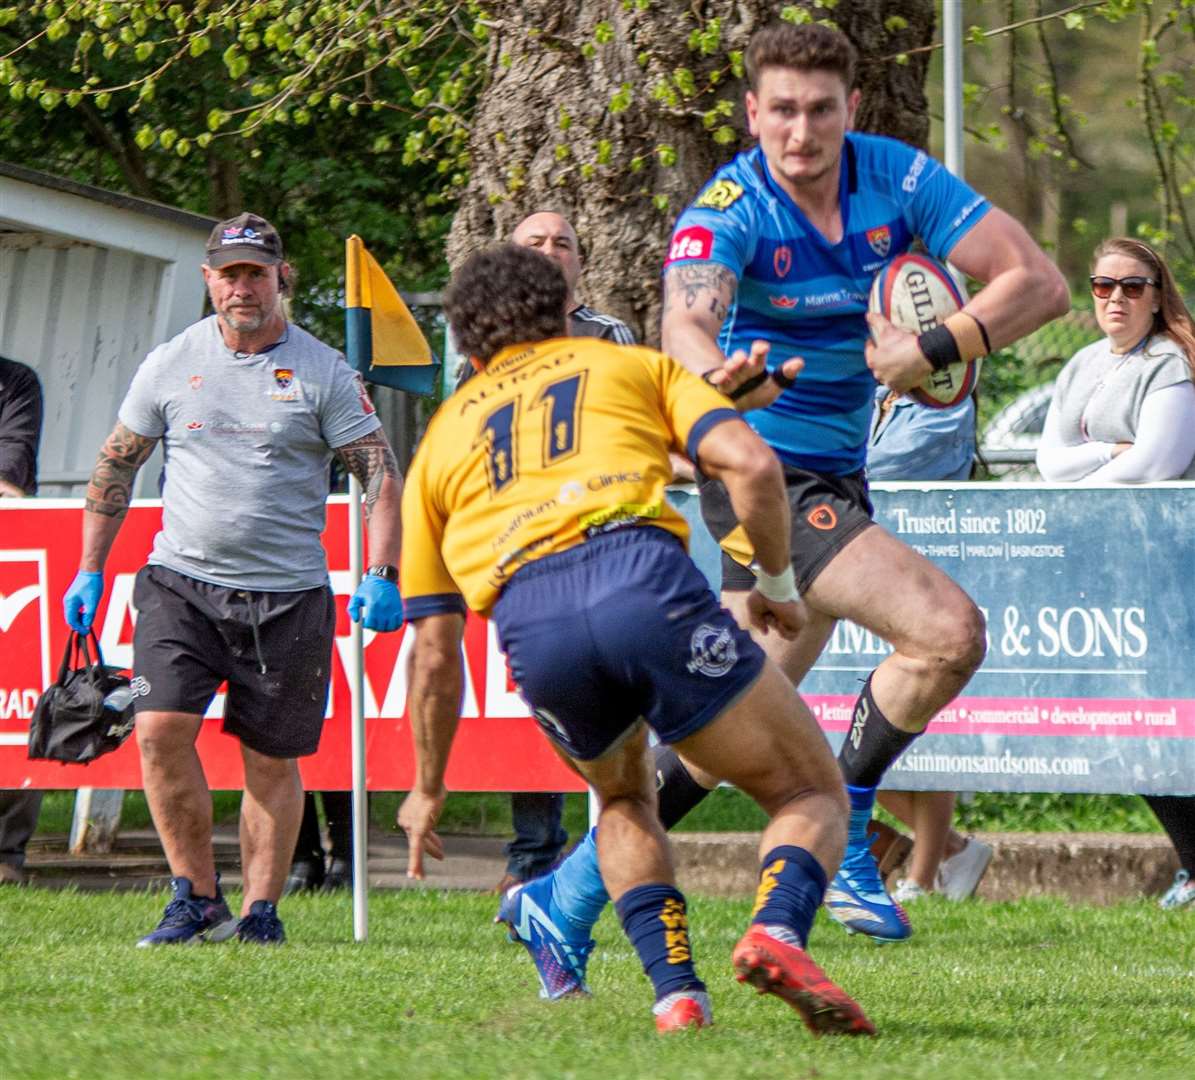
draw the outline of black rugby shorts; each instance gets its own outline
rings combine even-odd
[[[864,471],[842,476],[823,474],[784,465],[784,475],[791,520],[791,559],[799,592],[804,594],[819,574],[848,542],[872,524],[873,510]],[[721,481],[700,477],[699,484],[702,517],[709,531],[722,548],[722,587],[725,592],[748,591],[755,586],[755,576],[749,568],[753,553],[745,532],[735,516],[727,491]]]
[[[133,601],[138,613],[134,634],[135,711],[173,711],[203,715],[223,681],[228,683],[223,729],[254,750],[270,757],[291,758],[312,754],[317,750],[325,716],[335,624],[333,594],[328,586],[294,592],[245,591],[206,583],[159,565],[147,565],[136,576]]]

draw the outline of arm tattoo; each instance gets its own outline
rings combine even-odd
[[[715,262],[694,262],[679,264],[668,269],[664,278],[664,308],[666,312],[683,302],[684,309],[709,316],[720,325],[725,319],[735,295],[738,277],[728,268]]]
[[[398,475],[398,466],[392,450],[384,434],[378,429],[363,437],[336,449],[335,453],[346,469],[354,475],[361,484],[365,496],[364,510],[367,521],[376,503],[384,481],[388,477],[394,480]]]
[[[133,482],[137,472],[151,454],[158,440],[137,434],[118,422],[101,449],[88,484],[84,509],[110,517],[123,517],[129,506]]]

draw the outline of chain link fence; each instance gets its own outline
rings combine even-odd
[[[1063,364],[1081,348],[1102,337],[1092,311],[1074,310],[985,361],[981,376],[979,406],[980,429],[977,478],[1016,482],[1042,479],[1033,463],[1051,398],[1055,377]]]

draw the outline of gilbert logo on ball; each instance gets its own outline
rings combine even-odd
[[[869,299],[869,311],[880,313],[899,328],[918,334],[931,329],[966,303],[967,296],[945,265],[929,256],[921,254],[904,254],[895,258],[874,278]],[[922,404],[935,408],[948,408],[960,403],[974,390],[980,371],[981,359],[953,363],[941,371],[934,371],[909,395]]]

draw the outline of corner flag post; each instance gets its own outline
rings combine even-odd
[[[346,240],[346,361],[367,381],[418,394],[432,394],[437,385],[440,366],[412,315],[383,270],[355,234]],[[368,866],[367,861],[368,815],[366,746],[364,714],[364,669],[362,624],[351,624],[349,679],[351,701],[353,876],[353,921],[355,941],[365,942],[368,931]],[[349,475],[349,530],[351,587],[355,590],[361,581],[364,565],[364,541],[361,514],[362,489],[355,475]]]

